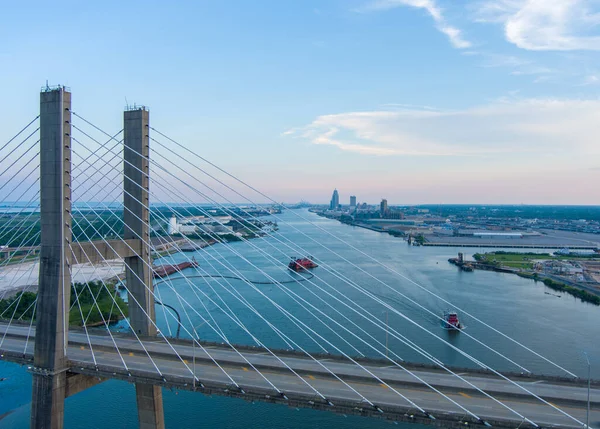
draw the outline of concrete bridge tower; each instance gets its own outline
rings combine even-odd
[[[103,241],[91,243],[72,243],[71,215],[71,93],[64,87],[52,88],[46,87],[40,95],[40,191],[41,247],[34,356],[31,429],[61,429],[64,424],[64,403],[66,397],[92,386],[103,380],[85,375],[70,373],[67,353],[71,282],[71,262],[76,254],[78,261],[100,262],[105,254],[124,258],[126,267],[126,280],[129,291],[129,311],[131,328],[141,337],[156,336],[152,275],[150,271],[149,202],[149,112],[144,108],[128,109],[124,114],[124,218],[126,247],[123,240],[113,240],[111,244]],[[164,429],[162,394],[160,386],[136,383],[136,392],[140,429]]]
[[[69,245],[72,236],[71,229],[71,94],[63,87],[53,89],[47,88],[41,92],[40,101],[40,206],[41,240],[38,295],[36,315],[36,330],[34,356],[31,428],[62,428],[63,422],[68,368],[67,353],[71,279],[70,270],[71,256]]]

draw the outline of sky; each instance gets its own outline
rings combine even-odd
[[[107,0],[102,2],[59,1],[51,2],[4,2],[0,16],[0,79],[4,83],[0,103],[0,144],[6,141],[39,112],[39,90],[46,83],[67,85],[73,93],[73,110],[110,132],[122,129],[122,111],[127,102],[149,106],[152,126],[280,201],[326,203],[336,187],[344,204],[355,194],[359,202],[375,204],[385,197],[392,204],[457,203],[480,204],[600,204],[600,0],[258,0],[188,1],[180,2]]]

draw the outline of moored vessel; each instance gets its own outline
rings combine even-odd
[[[197,267],[198,263],[196,261],[194,257],[191,262],[184,262],[177,264],[170,264],[154,266],[152,268],[154,278],[159,278],[166,277],[172,274],[183,270],[184,269],[192,267]]]
[[[307,257],[299,258],[292,257],[288,265],[288,268],[294,271],[299,272],[318,267],[318,266],[312,259],[312,255]]]

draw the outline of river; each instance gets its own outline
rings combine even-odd
[[[474,250],[445,247],[411,247],[401,239],[319,217],[302,209],[278,214],[279,232],[324,264],[314,270],[315,278],[301,283],[286,284],[290,291],[305,299],[344,326],[358,333],[351,323],[356,323],[383,344],[386,336],[381,329],[356,313],[325,295],[325,290],[356,303],[355,309],[362,315],[367,311],[384,322],[387,317],[390,326],[449,365],[475,366],[447,344],[457,347],[496,369],[519,371],[507,358],[534,372],[565,375],[558,368],[477,322],[478,318],[539,353],[582,377],[588,375],[583,350],[592,358],[592,377],[600,371],[600,343],[595,340],[600,332],[600,308],[564,294],[559,298],[542,284],[508,274],[483,271],[463,272],[446,261],[462,250],[470,257]],[[167,427],[272,428],[389,428],[388,422],[285,407],[226,398],[210,397],[183,391],[163,391]],[[287,341],[273,333],[268,325],[223,288],[216,279],[193,279],[194,287],[177,275],[157,287],[162,301],[176,307],[182,315],[185,337],[195,326],[201,339],[224,341],[211,327],[217,324],[231,342],[251,344],[251,339],[218,306],[231,308],[249,330],[268,346],[284,348]],[[314,330],[324,338],[319,342],[330,352],[382,356],[386,349],[370,341],[376,351],[352,336],[322,314],[310,315],[277,285],[257,285],[253,288],[238,280],[230,280],[226,287],[236,291],[270,321],[306,350],[318,351],[321,347],[301,330]],[[194,256],[202,269],[212,274],[224,271],[218,263],[230,264],[250,279],[265,281],[265,274],[279,280],[290,280],[300,276],[285,269],[288,256],[306,256],[290,250],[270,237],[231,244],[230,249],[220,244],[195,253],[177,254],[164,260],[178,262]],[[67,428],[137,427],[134,387],[124,382],[109,381],[67,399],[65,420]],[[32,380],[24,367],[0,361],[0,414],[10,413],[0,421],[0,428],[28,428]],[[462,309],[458,311],[466,330],[459,334],[443,331],[436,316],[449,307],[434,295],[444,298]],[[325,269],[325,265],[333,268],[392,305],[402,316],[383,307]],[[425,358],[389,336],[389,351],[408,361],[427,362]],[[157,323],[163,332],[175,333],[176,323],[163,307],[157,307]],[[358,248],[421,286],[392,274],[326,232]],[[307,325],[297,327],[260,294],[282,305]],[[264,258],[255,246],[269,252],[278,260],[276,264]],[[469,338],[466,333],[484,342],[501,353],[493,352]],[[317,297],[327,298],[334,308],[326,307]],[[417,307],[410,299],[431,310],[432,315]],[[380,279],[381,283],[369,277],[362,269]],[[333,252],[351,261],[356,267],[336,256]],[[352,321],[343,320],[336,310]],[[182,302],[192,303],[192,308]]]

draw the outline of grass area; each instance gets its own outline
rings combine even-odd
[[[600,260],[600,255],[580,256],[558,255],[554,256],[547,253],[534,253],[530,252],[524,253],[497,251],[482,254],[478,253],[474,255],[474,259],[479,262],[498,267],[502,266],[529,270],[533,270],[533,261],[546,260],[581,260],[585,261],[594,260]],[[540,280],[548,287],[556,291],[563,292],[576,297],[585,302],[591,303],[595,305],[600,305],[600,297],[585,290],[549,278],[545,278],[540,274],[536,272],[518,272],[519,276],[532,279],[537,281]]]
[[[120,320],[123,313],[126,317],[128,313],[127,304],[121,299],[117,292],[114,284],[107,284],[105,288],[101,281],[84,283],[75,283],[71,289],[71,300],[72,308],[69,314],[69,324],[73,326],[83,326],[84,322],[87,326],[102,324],[104,320],[110,323]],[[23,292],[11,298],[0,300],[0,319],[29,320],[35,318],[34,309],[34,303],[37,297],[37,293]]]
[[[476,253],[474,257],[476,261],[498,266],[505,266],[513,268],[528,269],[533,269],[533,261],[546,260],[577,260],[581,261],[600,260],[600,254],[594,254],[587,256],[552,255],[548,253],[537,253],[529,252],[523,253],[498,251],[481,254],[482,253]]]
[[[511,253],[490,252],[482,254],[478,253],[474,255],[475,260],[482,263],[486,263],[491,265],[504,266],[523,269],[533,269],[533,260],[542,259],[551,259],[550,254],[541,254]]]
[[[71,303],[74,304],[69,316],[69,324],[76,326],[103,324],[103,319],[107,322],[114,322],[120,320],[123,313],[126,317],[128,313],[127,304],[121,299],[117,292],[114,284],[107,284],[106,287],[99,281],[86,283],[75,283],[71,290]]]
[[[8,320],[21,318],[25,320],[30,320],[34,315],[33,309],[37,294],[32,292],[23,292],[11,298],[0,300],[0,319]]]

